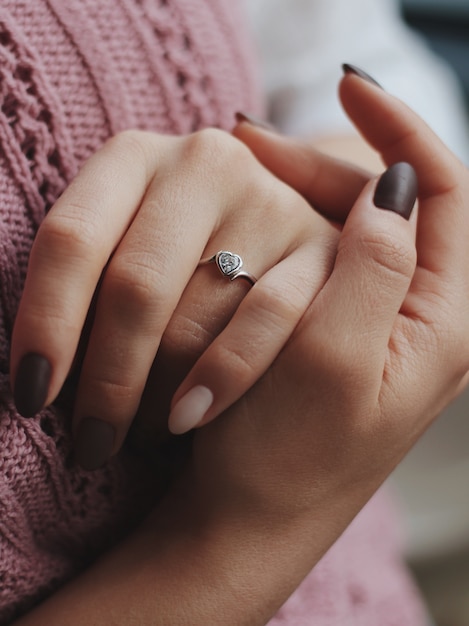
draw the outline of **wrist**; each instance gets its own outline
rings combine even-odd
[[[330,520],[292,515],[287,519],[277,519],[264,510],[260,516],[258,507],[245,506],[234,498],[230,507],[225,504],[230,498],[223,502],[204,493],[194,484],[193,475],[188,473],[180,483],[177,490],[173,490],[163,507],[156,509],[147,520],[143,530],[148,536],[144,550],[158,555],[158,566],[164,573],[163,583],[158,579],[158,588],[167,600],[165,607],[169,610],[161,620],[161,624],[179,624],[178,618],[188,610],[191,616],[190,623],[194,626],[204,626],[208,623],[234,623],[244,626],[265,624],[290,596],[334,541],[339,533]],[[155,573],[148,575],[155,581]]]

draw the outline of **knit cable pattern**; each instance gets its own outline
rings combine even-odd
[[[39,224],[44,208],[51,205],[62,190],[73,169],[63,127],[57,114],[58,105],[42,74],[36,70],[39,61],[5,14],[0,15],[0,91],[2,123],[0,127],[2,134],[2,144],[5,148],[4,154],[9,160],[15,180],[20,183],[35,222]],[[61,152],[57,148],[57,142],[62,144]]]
[[[244,40],[239,34],[227,57],[224,36],[218,30],[215,7],[229,20],[238,14],[238,9],[212,2],[129,0],[5,0],[0,9],[0,480],[0,623],[4,625],[79,571],[134,523],[151,505],[156,485],[149,485],[143,465],[125,452],[96,472],[87,473],[74,466],[70,429],[70,411],[51,407],[33,419],[25,420],[15,412],[9,387],[8,366],[10,338],[26,272],[30,248],[38,226],[48,210],[84,162],[112,134],[131,127],[170,133],[189,132],[209,125],[230,128],[236,109],[257,109],[257,94],[248,64],[241,69],[232,51]],[[202,19],[207,24],[203,42],[194,34]],[[212,54],[207,60],[205,46]],[[234,98],[231,85],[237,85]]]

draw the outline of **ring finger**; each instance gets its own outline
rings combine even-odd
[[[337,231],[318,215],[309,211],[310,225],[305,231],[309,234],[292,249],[274,262],[241,302],[232,318],[203,353],[175,394],[169,419],[169,428],[175,434],[181,434],[196,426],[201,426],[215,417],[243,395],[264,373],[279,353],[331,271],[338,235]],[[193,287],[191,283],[176,312],[184,319],[191,319],[189,308],[194,301],[201,298],[206,302],[214,302],[209,293],[192,294]]]

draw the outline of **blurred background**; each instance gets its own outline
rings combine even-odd
[[[465,393],[438,419],[395,473],[392,482],[404,510],[409,562],[426,597],[437,626],[469,626],[469,392]],[[422,34],[430,46],[452,66],[463,84],[469,116],[469,0],[402,0],[402,10],[407,23]]]

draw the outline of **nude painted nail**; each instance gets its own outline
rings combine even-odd
[[[51,367],[49,362],[45,357],[32,353],[24,355],[20,362],[16,373],[14,389],[14,402],[19,413],[24,417],[31,417],[38,413],[44,406],[47,397],[51,375]]]
[[[176,404],[171,411],[168,422],[169,431],[175,434],[184,434],[199,424],[210,407],[212,406],[214,397],[212,391],[205,386],[199,385],[194,387],[183,396]]]

